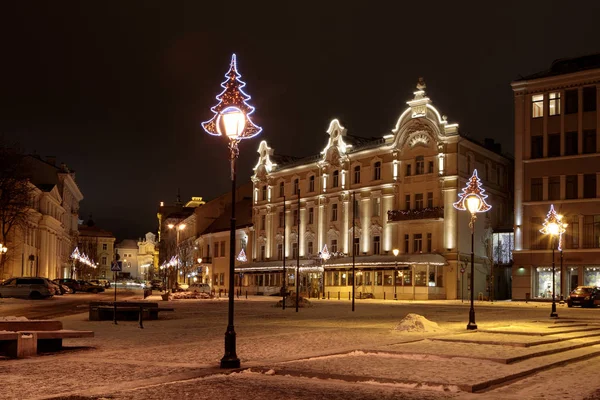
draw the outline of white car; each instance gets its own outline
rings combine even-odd
[[[189,286],[188,290],[194,292],[192,291],[196,291],[202,293],[211,293],[211,290],[210,285],[209,285],[205,283],[194,283]]]
[[[9,279],[0,284],[0,297],[17,297],[35,299],[47,298],[51,297],[55,294],[55,290],[53,286],[51,286],[45,278],[35,277],[18,277]]]

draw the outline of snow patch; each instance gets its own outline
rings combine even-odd
[[[442,332],[446,330],[440,327],[437,323],[430,321],[424,317],[420,315],[412,313],[408,313],[400,322],[394,329],[396,330],[410,332]]]
[[[19,317],[13,316],[7,316],[5,317],[0,317],[0,321],[28,321],[28,318],[27,318],[23,316]]]

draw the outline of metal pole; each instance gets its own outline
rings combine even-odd
[[[229,269],[229,296],[228,319],[228,325],[225,334],[225,353],[220,363],[220,368],[240,368],[240,360],[237,356],[236,351],[236,334],[234,328],[234,284],[235,262],[235,235],[236,221],[235,214],[236,192],[236,166],[235,161],[238,155],[238,149],[236,140],[232,140],[229,145],[230,151],[231,173],[231,182],[232,186],[231,199],[231,213],[230,236]]]
[[[560,304],[564,304],[564,290],[563,283],[564,285],[563,277],[564,273],[563,268],[563,251],[561,247],[560,254],[560,270],[561,274],[560,277]]]
[[[299,253],[300,253],[298,248],[297,257],[296,279],[296,312],[298,312],[299,306],[299,274],[299,264],[300,260]],[[298,212],[299,214],[300,206],[300,190],[298,187],[298,199],[297,203],[298,207]],[[298,242],[299,244],[300,226],[300,219],[298,216]]]
[[[114,294],[114,298],[113,307],[114,305],[113,314],[113,321],[116,326],[117,322],[117,302],[116,304],[117,298],[117,273],[115,270],[114,274],[115,288]]]
[[[398,264],[396,260],[394,274],[394,300],[397,300],[397,268]]]
[[[283,199],[283,270],[282,293],[282,310],[285,310],[286,306],[285,301],[286,303],[286,287],[287,289],[286,280],[286,214],[286,199],[284,194]],[[299,235],[299,230],[298,233]]]
[[[355,219],[356,215],[355,210],[355,193],[353,190],[352,195],[352,234],[350,244],[352,247],[352,273],[353,277],[352,294],[352,311],[355,312],[355,282],[356,278],[355,269],[355,248],[354,244],[355,228]]]
[[[558,316],[556,309],[555,294],[555,257],[554,250],[555,240],[553,240],[552,249],[552,304],[550,317],[555,318],[559,317]]]
[[[471,266],[470,287],[471,291],[470,296],[470,301],[469,322],[467,326],[467,330],[474,330],[478,328],[475,321],[474,298],[474,247],[474,215],[472,215],[471,220]]]

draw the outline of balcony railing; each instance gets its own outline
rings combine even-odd
[[[421,209],[401,210],[392,210],[388,211],[388,222],[392,222],[412,220],[429,219],[440,219],[444,217],[444,207],[430,207]]]

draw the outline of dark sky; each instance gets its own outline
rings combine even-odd
[[[210,199],[230,190],[226,144],[202,131],[199,123],[209,119],[233,51],[238,55],[238,66],[256,110],[253,121],[265,129],[258,138],[242,144],[237,182],[249,179],[259,143],[263,138],[280,154],[303,156],[315,154],[326,145],[326,129],[331,118],[338,118],[352,135],[381,136],[393,128],[420,75],[426,79],[428,96],[449,121],[459,123],[461,131],[479,139],[492,136],[511,152],[513,146],[512,79],[548,68],[554,59],[600,52],[600,1],[505,1],[499,2],[409,1],[215,1],[59,1],[5,1],[0,8],[0,133],[42,156],[53,155],[76,171],[77,181],[85,197],[81,205],[81,217],[86,219],[91,212],[98,226],[114,232],[118,239],[136,238],[156,229],[156,210],[160,200],[172,204],[180,187],[183,200],[195,195]]]

